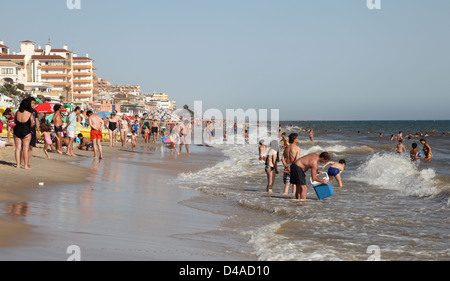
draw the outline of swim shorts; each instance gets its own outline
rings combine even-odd
[[[331,176],[335,176],[339,174],[339,170],[338,168],[330,167],[328,170],[328,175]]]
[[[283,176],[283,180],[284,184],[290,183],[290,172],[288,173],[284,172]]]
[[[100,139],[101,141],[102,137],[102,131],[97,131],[99,130],[92,129],[90,133],[90,136],[91,140]]]
[[[300,185],[306,185],[306,177],[304,171],[294,163],[290,165],[290,182],[291,184]]]
[[[55,127],[55,131],[56,133],[59,132],[63,132],[63,126],[62,125],[58,127]]]

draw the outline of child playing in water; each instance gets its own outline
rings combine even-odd
[[[339,187],[341,187],[343,186],[340,174],[343,172],[346,165],[346,163],[345,159],[342,159],[337,162],[330,161],[323,166],[322,165],[322,169],[325,169],[326,166],[331,165],[328,170],[328,174],[330,178],[330,184],[332,180],[332,177],[336,178]]]
[[[137,139],[136,131],[134,130],[132,130],[131,142],[132,146],[132,149],[133,153],[136,145]]]
[[[44,142],[45,144],[43,149],[47,159],[50,159],[49,155],[47,151],[47,148],[50,146],[51,149],[54,150],[52,146],[53,144],[51,136],[53,135],[57,140],[58,138],[58,137],[55,132],[51,132],[51,126],[45,123],[40,126],[40,130],[44,137]]]
[[[413,143],[412,146],[413,149],[410,152],[410,158],[413,164],[418,165],[420,162],[420,158],[421,160],[423,156],[422,155],[418,150],[417,152],[417,143]]]

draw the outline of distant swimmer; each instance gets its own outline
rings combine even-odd
[[[406,149],[404,145],[403,146],[403,142],[400,138],[400,140],[398,140],[398,145],[396,147],[396,152],[399,154],[405,153],[406,155]]]
[[[322,163],[326,163],[330,160],[330,156],[328,152],[323,152],[319,155],[315,153],[309,154],[298,159],[291,164],[290,169],[290,183],[296,185],[296,193],[295,195],[296,199],[306,199],[307,189],[305,172],[311,169],[311,174],[312,180],[323,183],[324,184],[328,184],[328,179],[321,179],[317,177],[318,171],[318,162]]]
[[[290,146],[289,144],[285,150],[284,150],[282,158],[282,162],[285,168],[283,177],[283,181],[285,185],[284,192],[284,194],[288,194],[291,183],[290,182],[290,167],[293,162],[299,158],[300,158],[300,154],[301,150],[299,146],[297,145],[299,142],[298,134],[292,132],[289,136],[289,140]],[[293,186],[293,191],[294,195],[296,192],[296,188],[294,184]]]
[[[412,146],[413,149],[410,152],[410,158],[413,164],[418,165],[420,163],[420,159],[423,157],[421,153],[418,151],[417,150],[417,143],[413,143]]]
[[[340,174],[343,172],[346,165],[346,163],[345,159],[342,159],[337,162],[330,161],[323,166],[322,167],[321,169],[325,169],[326,166],[331,165],[328,170],[328,174],[330,178],[330,182],[332,181],[332,177],[336,178],[339,187],[341,187],[343,186]]]
[[[433,156],[430,145],[427,143],[425,139],[420,139],[420,143],[423,145],[423,149],[424,155],[425,156],[424,161],[429,162]]]

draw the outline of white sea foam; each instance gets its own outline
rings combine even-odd
[[[367,183],[367,184],[381,188],[396,190],[401,194],[406,195],[420,196],[418,197],[435,195],[439,193],[439,191],[436,187],[437,183],[435,171],[430,168],[421,170],[413,164],[405,157],[394,154],[379,154],[377,153],[370,157],[357,171],[355,175],[351,177],[351,180]]]

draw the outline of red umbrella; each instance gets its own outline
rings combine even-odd
[[[39,113],[54,113],[53,107],[58,103],[40,103],[35,106],[35,110]],[[63,112],[67,110],[63,107],[61,107]]]

